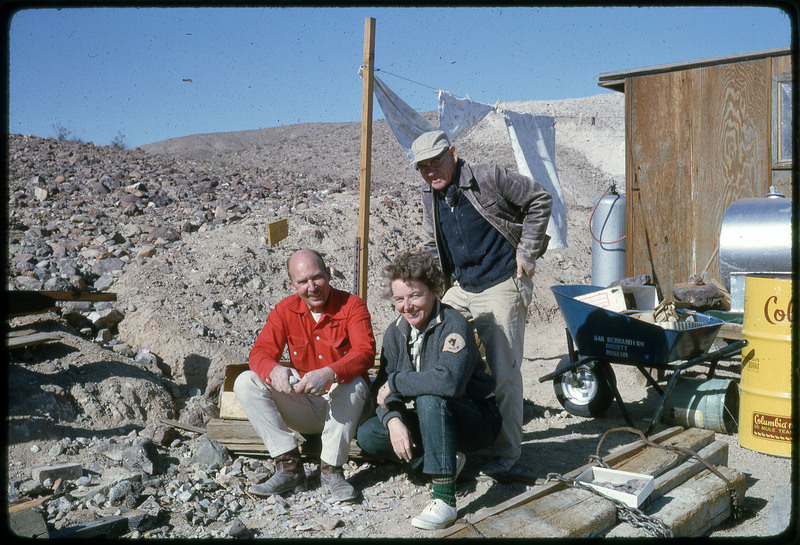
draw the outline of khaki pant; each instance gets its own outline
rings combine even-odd
[[[293,393],[281,393],[261,381],[256,373],[248,370],[240,374],[235,381],[233,389],[246,415],[273,458],[290,451],[298,446],[293,430],[305,434],[321,434],[322,449],[320,459],[331,466],[341,466],[348,459],[350,447],[369,397],[369,387],[364,378],[358,377],[349,383],[333,384],[328,392],[322,396]]]
[[[524,347],[525,322],[528,308],[532,297],[533,281],[526,275],[519,279],[513,276],[497,285],[478,293],[468,292],[456,283],[443,296],[442,301],[456,309],[474,324],[485,350],[486,361],[496,382],[496,397],[503,420],[502,428],[492,448],[492,453],[496,456],[515,461],[521,456],[523,414],[523,383],[521,369]]]

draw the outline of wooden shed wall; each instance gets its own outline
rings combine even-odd
[[[772,182],[771,121],[772,58],[758,59],[627,77],[625,81],[626,121],[627,272],[631,275],[648,273],[659,286],[663,297],[667,296],[675,283],[685,282],[691,274],[701,271],[711,259],[709,272],[719,280],[718,259],[715,255],[723,215],[728,206],[738,199],[765,196]]]

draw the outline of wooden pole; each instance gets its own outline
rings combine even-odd
[[[362,76],[363,84],[362,107],[361,144],[360,197],[358,239],[360,243],[358,250],[358,290],[356,294],[366,301],[367,297],[368,241],[371,168],[372,125],[374,46],[375,18],[365,18],[364,52]]]

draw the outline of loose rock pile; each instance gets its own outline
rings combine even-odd
[[[330,504],[316,489],[287,498],[257,499],[247,495],[246,488],[269,477],[274,469],[271,460],[231,456],[201,433],[210,418],[216,418],[224,365],[243,362],[271,307],[288,293],[284,261],[295,247],[313,247],[325,255],[338,288],[352,290],[354,273],[353,256],[359,209],[358,178],[334,174],[340,170],[355,173],[353,157],[317,138],[313,154],[304,146],[285,144],[291,160],[252,150],[198,159],[19,135],[9,135],[8,289],[109,291],[118,294],[116,303],[69,302],[45,316],[13,318],[9,326],[55,332],[62,341],[8,352],[9,501],[29,499],[52,493],[60,471],[67,471],[42,508],[50,530],[65,529],[96,518],[124,516],[127,537],[251,537],[387,537],[427,535],[410,528],[407,519],[424,507],[430,493],[424,484],[411,480],[396,467],[351,461],[344,474],[362,491],[362,500],[350,505]],[[418,197],[419,181],[385,125],[377,124],[370,218],[368,303],[378,341],[395,312],[381,296],[380,271],[397,253],[421,244],[421,211]],[[562,181],[570,210],[570,249],[549,251],[538,266],[531,320],[541,324],[559,316],[548,285],[585,282],[591,266],[583,231],[589,197],[609,176],[593,169],[581,155],[559,147]],[[470,482],[460,488],[460,501],[494,504],[525,489],[522,484],[495,485],[492,497],[483,498],[490,484]],[[281,218],[289,219],[290,237],[274,248],[266,244],[266,224]],[[484,159],[504,144],[500,137],[482,138],[480,150],[461,149]],[[358,150],[343,134],[353,132],[353,126],[336,126],[335,142]],[[314,479],[319,469],[311,459],[306,467]],[[75,463],[81,475],[72,479]],[[502,162],[514,162],[508,152]]]

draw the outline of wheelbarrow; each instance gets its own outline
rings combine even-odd
[[[634,365],[662,398],[646,432],[648,436],[658,423],[668,399],[681,372],[696,365],[709,364],[708,378],[712,378],[718,362],[740,352],[748,341],[736,341],[712,353],[707,353],[724,321],[696,311],[693,321],[650,323],[625,314],[596,306],[575,298],[605,288],[588,285],[557,285],[551,287],[567,327],[568,354],[558,364],[555,371],[539,378],[540,383],[552,379],[556,396],[564,408],[573,415],[588,417],[600,416],[616,401],[628,425],[634,427],[617,387],[612,364]],[[667,384],[663,390],[647,369],[672,371]]]

